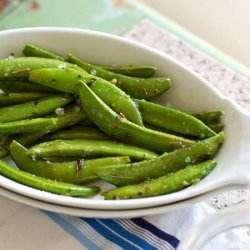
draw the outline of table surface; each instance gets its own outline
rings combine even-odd
[[[191,0],[187,1],[181,0],[177,0],[173,1],[169,0],[140,0],[172,20],[199,37],[223,51],[245,65],[250,69],[250,56],[249,58],[250,48],[249,44],[250,36],[250,31],[249,27],[250,19],[249,12],[250,4],[250,0],[240,0],[236,1],[232,0],[215,0],[203,1]]]
[[[171,20],[148,7],[138,0],[73,0],[75,1],[61,0],[0,0],[0,30],[25,27],[50,26],[76,27],[95,30],[102,31],[119,35],[123,35],[143,18],[146,17],[167,31],[173,34],[180,39],[204,52],[219,62],[232,69],[243,76],[250,77],[250,70],[246,67],[226,54],[207,43],[176,24]]]

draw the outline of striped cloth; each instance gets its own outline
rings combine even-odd
[[[150,250],[175,250],[179,243],[179,240],[174,236],[160,229],[156,226],[142,218],[126,219],[112,220],[114,219],[101,219],[81,218],[53,213],[45,212],[48,217],[49,217],[59,225],[75,237],[86,249],[97,250],[107,249],[112,250],[118,249],[137,250],[147,249]]]
[[[115,250],[119,249],[138,250],[173,250],[177,248],[181,240],[185,239],[188,232],[198,224],[208,217],[216,213],[217,213],[216,209],[205,202],[200,202],[200,203],[187,207],[175,210],[165,214],[129,219],[98,219],[77,217],[49,212],[43,212],[47,216],[77,240],[78,240],[84,249],[93,250]]]

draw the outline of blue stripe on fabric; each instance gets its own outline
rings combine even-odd
[[[163,231],[147,221],[141,218],[132,218],[131,221],[142,228],[143,228],[149,231],[156,236],[161,239],[166,241],[167,242],[172,246],[175,248],[177,247],[180,241],[175,237]]]
[[[130,232],[122,226],[116,221],[111,219],[101,219],[100,221],[104,224],[110,228],[112,228],[114,231],[123,236],[130,241],[137,245],[141,248],[149,250],[157,250],[157,248],[152,245],[144,239]]]
[[[110,241],[116,244],[122,248],[122,249],[133,250],[138,250],[138,248],[121,238],[105,227],[97,220],[96,219],[82,218],[81,219],[87,223],[95,230],[101,235]]]
[[[65,219],[63,218],[59,215],[58,214],[46,211],[43,211],[46,215],[59,225],[66,231],[72,235],[75,238],[83,245],[88,249],[99,250],[103,250],[92,241],[88,238],[87,239],[86,235],[81,232],[77,227],[73,225]]]

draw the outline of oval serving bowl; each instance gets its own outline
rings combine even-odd
[[[170,77],[173,82],[171,89],[161,96],[155,99],[155,101],[164,105],[171,104],[172,107],[182,110],[191,111],[200,111],[218,109],[224,110],[226,115],[224,117],[226,139],[216,158],[218,164],[211,174],[197,184],[177,192],[165,195],[155,197],[126,200],[113,200],[109,201],[95,198],[76,198],[58,195],[38,190],[22,185],[0,175],[0,186],[25,196],[48,202],[66,206],[106,210],[121,210],[152,207],[178,202],[217,190],[224,189],[231,189],[237,187],[245,187],[250,184],[250,114],[221,94],[213,87],[202,78],[185,66],[173,59],[158,51],[127,39],[104,33],[86,30],[66,28],[27,28],[0,32],[0,59],[5,58],[14,53],[15,56],[21,56],[21,52],[25,44],[30,42],[62,54],[71,53],[90,62],[102,64],[141,65],[151,65],[157,67],[157,74]],[[97,183],[104,191],[108,186],[102,182]]]
[[[66,206],[34,199],[27,196],[22,195],[4,188],[0,187],[0,191],[1,195],[8,198],[30,206],[48,211],[70,215],[81,217],[97,218],[108,219],[120,219],[140,217],[153,215],[162,214],[185,207],[189,206],[195,203],[198,203],[207,199],[216,194],[218,190],[213,191],[208,193],[178,202],[169,204],[164,204],[160,206],[147,207],[143,208],[125,209],[121,210],[119,209],[113,210],[103,209],[91,209],[82,207],[78,207]]]

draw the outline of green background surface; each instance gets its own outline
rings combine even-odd
[[[121,35],[125,33],[142,18],[142,13],[136,8],[125,1],[103,0],[37,0],[35,1],[27,0],[21,1],[10,1],[0,16],[0,30],[4,30],[14,28],[26,27],[47,26],[73,27],[97,30]]]
[[[147,18],[157,25],[161,27],[181,40],[196,48],[226,66],[245,77],[250,77],[250,70],[240,63],[184,29],[166,17],[159,14],[137,0],[0,0],[0,31],[2,30],[25,27],[51,26],[66,27],[73,27],[96,30],[115,34],[119,35],[123,35],[127,32],[143,18]]]

